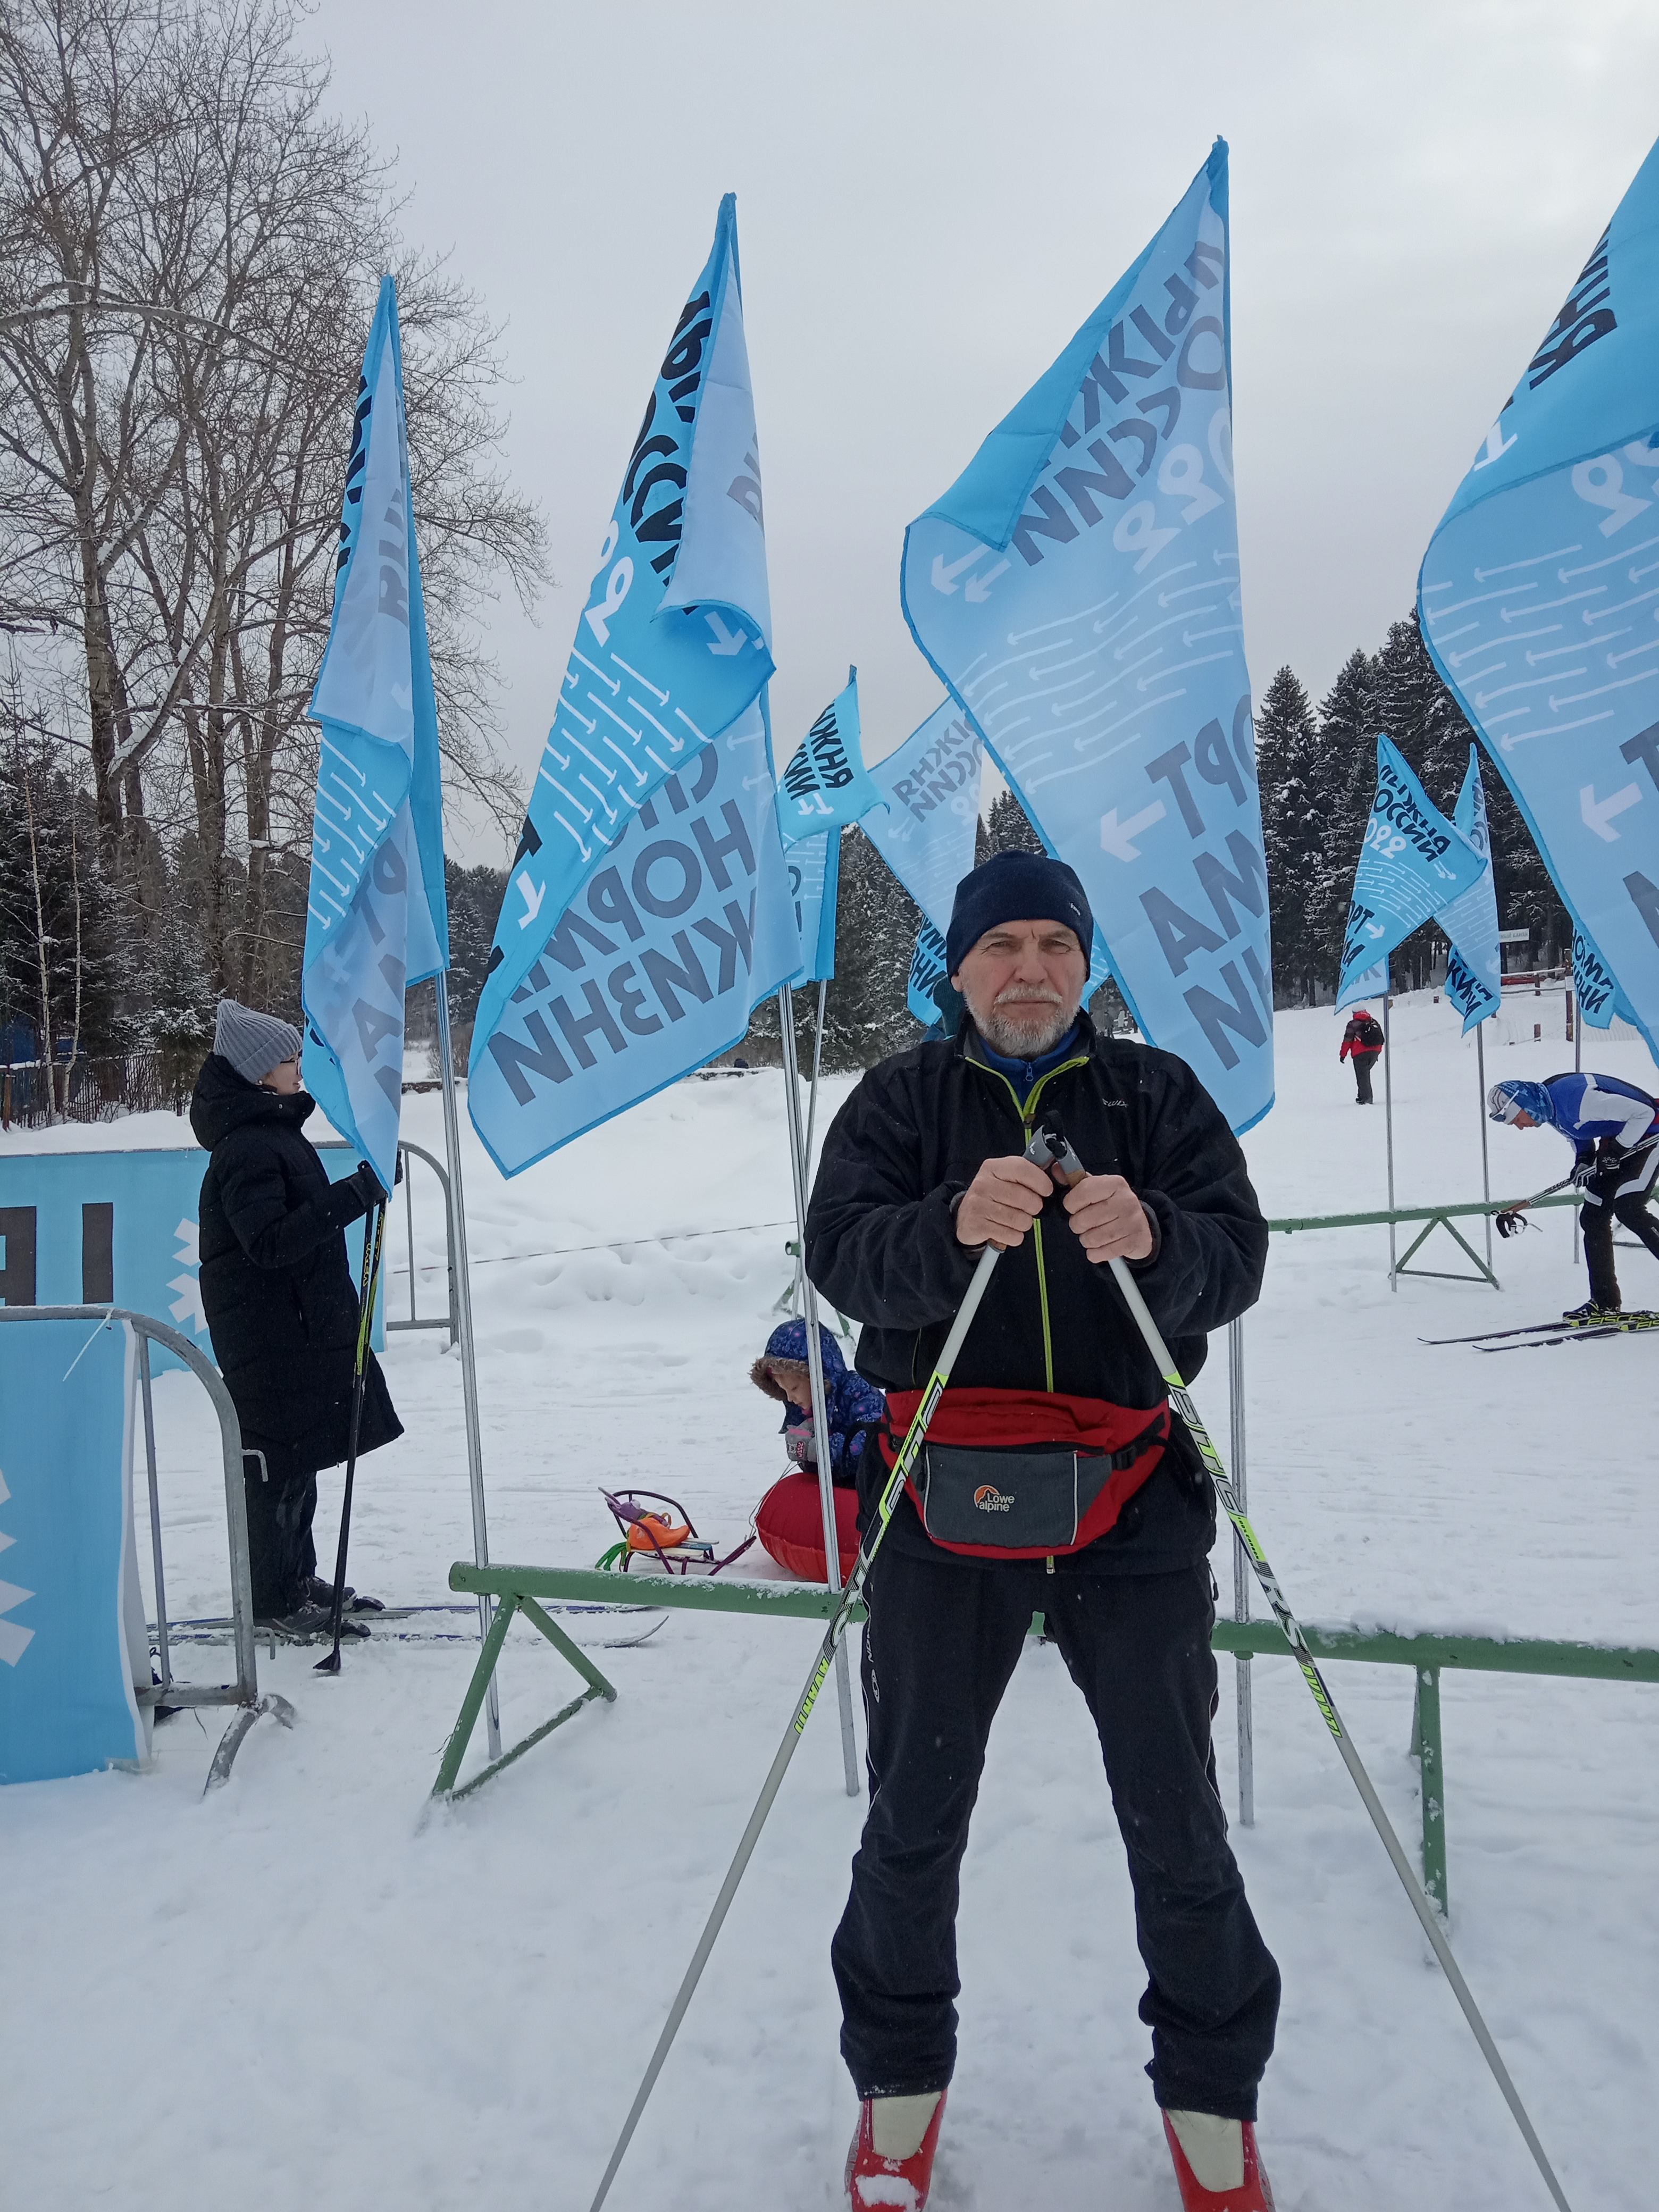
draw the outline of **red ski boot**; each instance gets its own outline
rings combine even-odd
[[[1178,2133],[1167,2110],[1163,2114],[1164,2130],[1176,2171],[1184,2212],[1274,2212],[1273,2197],[1265,2172],[1261,2166],[1253,2123],[1228,2121],[1207,2114],[1180,2113],[1182,2133]],[[1194,2159],[1202,2170],[1203,2179],[1194,2171]]]
[[[945,2100],[941,2092],[918,2145],[906,2155],[892,2154],[892,2145],[916,2142],[914,2121],[925,2100],[916,2098],[866,2100],[861,2102],[858,2130],[848,2153],[845,2177],[847,2200],[852,2212],[924,2212],[930,2191],[933,2166]],[[908,2112],[893,2110],[883,2114],[879,2131],[872,2109],[878,2101],[885,2107],[911,2107]],[[888,2149],[878,2149],[875,2138],[878,2130]]]

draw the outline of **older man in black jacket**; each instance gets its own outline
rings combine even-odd
[[[894,1056],[867,1073],[830,1130],[806,1227],[806,1266],[819,1291],[863,1324],[857,1368],[888,1393],[892,1431],[902,1434],[987,1242],[1005,1250],[934,1419],[922,1470],[898,1506],[869,1577],[863,1659],[872,1802],[832,1958],[843,2009],[842,2049],[862,2105],[847,2176],[851,2204],[924,2203],[956,2047],[957,1877],[991,1723],[1038,1611],[1095,1718],[1134,1889],[1154,2087],[1188,2212],[1255,2212],[1272,2204],[1254,2143],[1257,2089],[1273,2042],[1279,1985],[1228,1844],[1212,1753],[1214,1504],[1207,1478],[1104,1264],[1125,1258],[1186,1376],[1202,1365],[1206,1334],[1247,1310],[1258,1294],[1268,1238],[1238,1145],[1191,1069],[1173,1055],[1098,1036],[1081,1008],[1093,922],[1075,873],[1039,855],[1002,854],[963,880],[946,944],[952,979],[969,1008],[958,1036]],[[1021,1155],[1042,1125],[1060,1125],[1090,1174],[1066,1194]],[[866,1452],[861,1481],[866,1513],[884,1469]]]

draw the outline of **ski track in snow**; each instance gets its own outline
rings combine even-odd
[[[0,2033],[0,2112],[9,2198],[151,2212],[234,2202],[245,2212],[376,2201],[445,2212],[489,2190],[560,2212],[586,2208],[817,1644],[811,1625],[672,1615],[649,1644],[601,1656],[617,1690],[461,1807],[421,1814],[474,1655],[465,1644],[350,1647],[338,1682],[285,1650],[259,1669],[301,1711],[293,1735],[260,1723],[222,1793],[198,1796],[222,1716],[180,1717],[158,1730],[153,1771],[0,1790],[9,1926]],[[1653,1419],[1659,1340],[1637,1338],[1490,1359],[1417,1339],[1543,1318],[1584,1295],[1565,1208],[1495,1254],[1504,1290],[1408,1278],[1389,1296],[1383,1230],[1275,1237],[1263,1300],[1246,1324],[1251,1510],[1291,1602],[1305,1620],[1653,1644]],[[783,1227],[534,1259],[495,1256],[786,1218],[791,1205],[776,1074],[679,1085],[506,1185],[465,1134],[491,1548],[495,1558],[586,1564],[613,1534],[595,1487],[632,1481],[671,1491],[728,1543],[781,1462],[772,1407],[745,1379],[789,1274]],[[1659,1979],[1659,1688],[1448,1673],[1443,1677],[1453,1943],[1577,2212],[1648,2212]],[[962,1883],[962,2053],[936,2173],[939,2212],[1175,2212],[1177,2198],[1150,2094],[1128,1888],[1096,1745],[1056,1653],[1031,1647],[995,1731]],[[1516,2212],[1547,2197],[1297,1674],[1269,1658],[1254,1667],[1257,1825],[1233,1838],[1285,1990],[1261,2134],[1281,2212]],[[611,2199],[617,2212],[781,2205],[833,2212],[853,2112],[826,1954],[861,1814],[842,1792],[833,1693],[826,1692]],[[351,1578],[392,1601],[434,1601],[471,1541],[458,1359],[426,1334],[392,1337],[386,1371],[409,1433],[359,1470]],[[1245,1144],[1269,1215],[1362,1210],[1385,1204],[1382,1107],[1358,1110],[1328,1011],[1279,1017],[1279,1105]],[[1478,1197],[1480,1139],[1474,1043],[1425,994],[1396,1003],[1394,1038],[1399,1203]],[[177,1616],[227,1608],[216,1423],[193,1382],[170,1373],[156,1387],[170,1605]],[[1331,1686],[1409,1850],[1419,1825],[1407,1670],[1334,1664]],[[571,1695],[566,1669],[515,1626],[501,1674],[508,1742]],[[1493,1194],[1524,1194],[1566,1171],[1559,1139],[1492,1129]],[[170,1115],[0,1140],[9,1151],[178,1142],[186,1129]],[[1487,1080],[1570,1066],[1557,998],[1537,1003],[1544,1042],[1488,1045]],[[415,1254],[428,1304],[441,1289],[441,1212],[417,1170]],[[1654,1086],[1645,1049],[1589,1032],[1583,1063]],[[1223,1795],[1237,1805],[1232,1662],[1223,1660],[1217,1738]],[[438,1099],[408,1098],[404,1133],[442,1153]],[[1196,1392],[1225,1443],[1224,1340]],[[1627,1303],[1659,1304],[1650,1260],[1619,1252]],[[325,1477],[319,1555],[332,1562],[339,1475]],[[185,1646],[176,1671],[206,1680],[224,1652]],[[1516,1003],[1505,1024],[1529,1040],[1533,1006]],[[1440,1234],[1422,1262],[1465,1264]],[[407,1267],[399,1192],[390,1261]]]

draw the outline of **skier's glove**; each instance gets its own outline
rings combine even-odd
[[[368,1209],[385,1203],[388,1195],[372,1167],[366,1162],[360,1162],[351,1179]]]
[[[1593,1158],[1575,1164],[1569,1179],[1575,1188],[1582,1189],[1585,1188],[1601,1164]]]

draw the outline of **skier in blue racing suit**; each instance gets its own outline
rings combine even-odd
[[[1581,1218],[1591,1297],[1585,1304],[1567,1312],[1568,1319],[1592,1319],[1620,1310],[1621,1301],[1613,1259],[1613,1239],[1615,1219],[1630,1231],[1659,1259],[1659,1229],[1646,1212],[1659,1170],[1659,1101],[1620,1079],[1592,1073],[1571,1073],[1551,1077],[1544,1081],[1506,1080],[1492,1086],[1488,1099],[1491,1119],[1518,1127],[1552,1126],[1576,1146],[1572,1181],[1582,1194]]]

